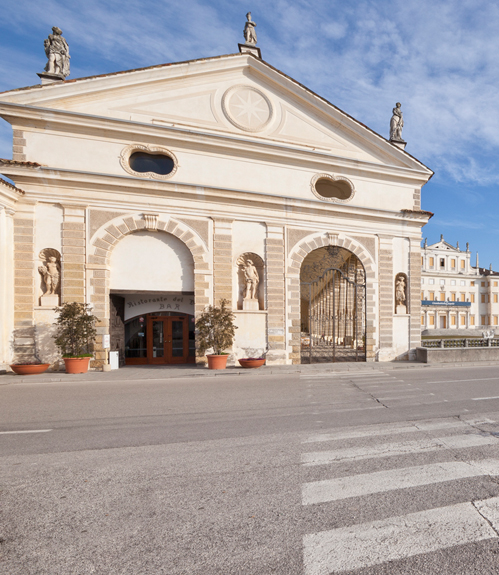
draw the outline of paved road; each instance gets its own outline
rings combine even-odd
[[[498,367],[440,368],[337,371],[333,374],[319,370],[261,377],[138,379],[123,370],[123,381],[94,373],[83,381],[68,376],[62,381],[0,384],[1,572],[9,575],[82,574],[254,575],[405,574],[499,574],[499,374]]]

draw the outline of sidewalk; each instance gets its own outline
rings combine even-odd
[[[499,362],[495,361],[485,362],[450,363],[428,364],[417,362],[401,361],[399,362],[348,362],[313,364],[263,366],[257,369],[245,369],[233,366],[223,370],[211,370],[203,366],[199,367],[190,365],[180,366],[129,366],[108,372],[92,371],[85,374],[68,375],[63,372],[48,372],[35,376],[20,376],[9,373],[0,375],[0,385],[5,385],[19,383],[44,383],[77,381],[100,382],[148,380],[161,380],[182,378],[207,377],[232,377],[236,376],[257,377],[273,375],[300,374],[304,375],[309,374],[357,372],[381,371],[407,369],[416,369],[433,368],[444,369],[460,367],[499,366]]]

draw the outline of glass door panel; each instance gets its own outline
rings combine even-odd
[[[184,354],[184,320],[171,320],[171,352],[172,358],[183,358]]]
[[[152,320],[152,358],[164,358],[164,320]]]
[[[142,320],[145,318],[135,318],[125,324],[125,356],[126,360],[130,360],[134,363],[145,362],[147,359],[147,334],[145,322]]]

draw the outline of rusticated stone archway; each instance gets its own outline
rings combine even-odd
[[[300,316],[300,272],[303,261],[308,254],[317,249],[326,246],[335,246],[344,248],[356,255],[364,266],[366,277],[366,357],[368,361],[374,360],[377,342],[377,288],[378,284],[376,264],[372,257],[364,247],[356,240],[340,233],[322,232],[324,233],[313,233],[301,240],[290,249],[287,266],[288,298],[287,306],[288,312],[288,344],[291,349],[290,357],[293,364],[300,364],[301,335]]]
[[[208,248],[198,233],[182,222],[163,214],[142,213],[118,217],[108,222],[96,231],[90,241],[91,249],[87,265],[87,292],[89,296],[89,301],[94,305],[94,312],[101,320],[98,326],[98,335],[95,348],[95,367],[102,365],[106,357],[106,353],[102,346],[102,336],[109,333],[109,323],[110,315],[109,302],[111,269],[110,258],[113,249],[121,239],[130,234],[140,231],[148,231],[171,234],[181,240],[191,252],[194,262],[194,282],[195,316],[199,314],[209,302],[209,289],[212,272],[209,261]]]

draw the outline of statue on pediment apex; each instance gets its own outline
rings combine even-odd
[[[251,20],[251,11],[246,14],[247,21],[245,24],[244,32],[243,32],[246,44],[251,45],[256,45],[257,41],[257,37],[255,28],[257,24]]]

